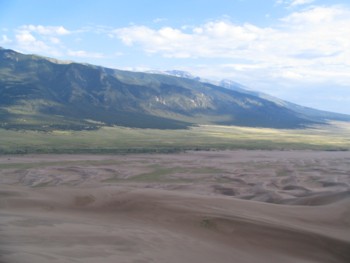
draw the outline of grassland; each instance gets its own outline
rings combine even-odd
[[[302,150],[306,149],[313,150],[350,150],[350,124],[338,122],[330,125],[314,127],[303,129],[276,129],[254,128],[231,126],[221,126],[205,125],[182,130],[133,129],[121,127],[103,127],[97,130],[72,131],[68,130],[55,130],[50,132],[0,129],[0,154],[45,153],[127,153],[150,152],[173,152],[186,150],[239,149],[262,149],[279,150],[287,149]]]

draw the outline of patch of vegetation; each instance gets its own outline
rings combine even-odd
[[[16,169],[20,170],[33,168],[37,168],[55,166],[79,165],[90,166],[102,166],[106,165],[117,164],[118,162],[114,160],[85,160],[79,161],[81,160],[77,161],[67,161],[47,162],[43,162],[23,163],[0,163],[0,169]]]
[[[292,172],[290,170],[283,168],[276,170],[276,176],[287,176],[291,174]]]
[[[208,229],[215,229],[217,227],[216,224],[213,219],[211,219],[207,217],[203,218],[200,222],[200,226]]]
[[[88,195],[84,196],[76,196],[74,200],[75,205],[78,206],[83,207],[93,203],[97,200],[96,199],[93,195]]]
[[[45,187],[49,186],[51,182],[42,182],[40,183],[39,183],[33,186],[35,188]]]
[[[62,132],[58,131],[44,132],[36,131],[10,130],[0,129],[0,154],[52,153],[84,153],[107,154],[148,153],[171,153],[189,150],[228,150],[241,149],[294,150],[350,150],[350,123],[334,123],[333,125],[329,125],[303,129],[284,130],[230,126],[215,126],[211,125],[199,126],[184,130],[141,129],[120,127],[102,127],[98,130],[68,131]]]
[[[134,176],[129,180],[138,181],[168,181],[172,179],[167,176],[173,173],[182,172],[186,171],[185,170],[185,169],[181,167],[177,168],[165,168],[159,167],[155,169],[154,170],[154,171],[148,173],[144,173],[136,176]]]

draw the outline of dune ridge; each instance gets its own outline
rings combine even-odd
[[[171,155],[87,156],[15,156],[0,157],[0,263],[63,262],[130,262],[134,263],[157,262],[239,262],[350,262],[350,230],[349,155],[345,153],[236,151],[232,152],[193,152]]]

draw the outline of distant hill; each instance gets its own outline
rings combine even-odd
[[[350,121],[350,116],[345,114],[331,112],[320,110],[315,109],[308,107],[303,106],[283,100],[264,93],[250,90],[243,86],[238,83],[232,81],[226,80],[222,80],[218,85],[226,88],[255,96],[274,102],[300,114],[313,120],[324,121],[334,120],[335,121]]]
[[[173,73],[181,76],[181,72],[168,72],[168,74],[158,74],[131,72],[72,62],[62,62],[54,59],[33,55],[26,55],[7,49],[0,49],[0,128],[45,130],[56,129],[94,129],[104,125],[114,125],[143,128],[177,129],[199,124],[235,125],[257,127],[286,128],[297,128],[324,122],[328,119],[335,119],[350,120],[350,116],[328,113],[265,97],[260,94],[239,89],[234,89],[208,83],[201,82],[199,78],[187,78],[172,76]]]

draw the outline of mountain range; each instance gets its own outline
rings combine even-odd
[[[188,73],[179,71],[155,72],[150,73],[125,71],[98,66],[67,61],[62,61],[35,55],[22,54],[12,50],[0,48],[0,127],[8,129],[32,129],[37,130],[70,129],[76,130],[87,129],[95,129],[104,125],[113,125],[142,128],[179,129],[201,124],[234,125],[257,127],[284,128],[299,128],[317,124],[326,123],[330,120],[350,121],[350,116],[342,114],[327,112],[300,106],[262,93],[251,91],[237,83],[228,81],[214,82],[195,77]]]

